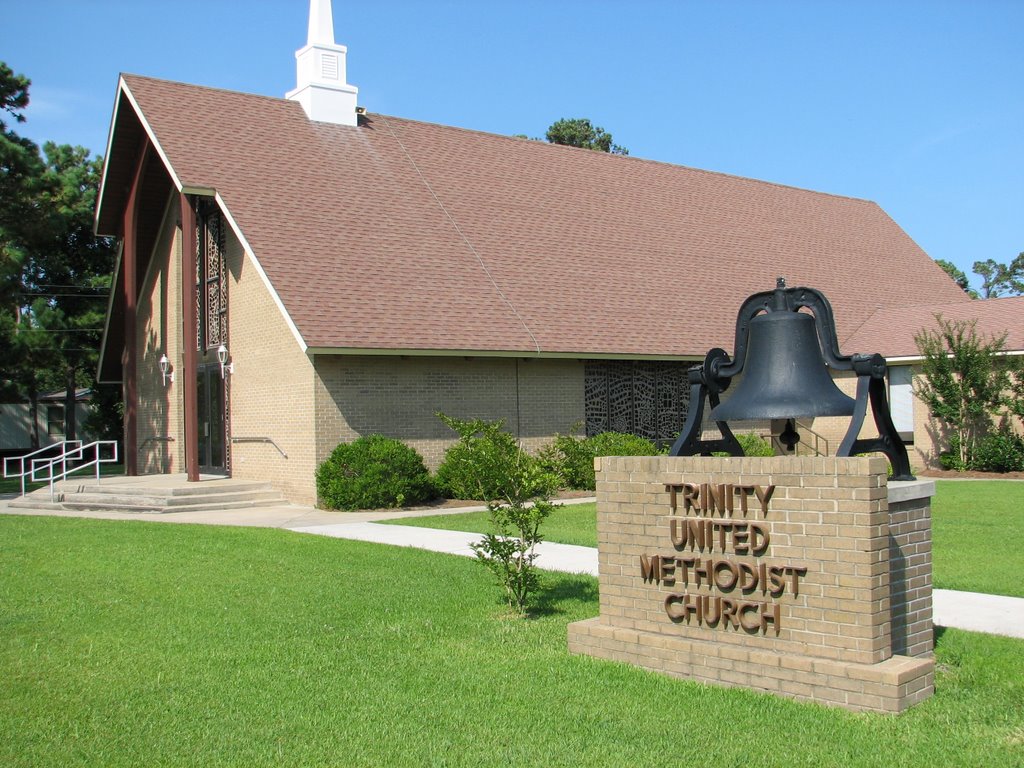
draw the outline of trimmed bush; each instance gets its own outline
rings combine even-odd
[[[420,454],[400,441],[380,435],[368,435],[349,443],[340,443],[316,472],[316,485],[321,504],[331,509],[367,509],[402,506],[428,500],[436,495],[431,479]]]
[[[594,490],[596,484],[593,464],[595,456],[651,456],[659,454],[657,448],[650,440],[627,433],[605,432],[592,437],[583,439],[570,436],[560,435],[542,451],[539,457],[542,466],[558,475],[563,487],[580,490]]]
[[[738,441],[746,456],[770,457],[774,455],[774,451],[770,442],[766,441],[758,435],[753,433],[744,433],[736,435]]]
[[[510,466],[535,461],[521,451],[513,435],[502,430],[504,420],[490,422],[480,419],[462,420],[439,413],[436,415],[460,436],[459,441],[448,448],[435,476],[436,485],[443,495],[450,498],[491,500],[506,498],[509,494],[508,470]]]
[[[939,459],[940,465],[942,469],[947,470],[964,471],[970,468],[968,464],[961,459],[959,435],[953,434],[949,440],[950,445],[949,451],[940,454]]]
[[[590,444],[584,439],[566,435],[556,435],[552,443],[547,444],[539,453],[537,458],[541,466],[558,477],[561,487],[572,489],[584,489],[593,488],[594,480],[593,460],[594,456]]]
[[[653,442],[645,438],[628,433],[610,432],[604,432],[587,439],[594,456],[653,456],[658,454],[657,448]]]
[[[972,468],[980,471],[1001,472],[1024,471],[1024,438],[1006,429],[991,433],[978,440],[972,456]]]

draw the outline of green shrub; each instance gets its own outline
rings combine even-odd
[[[560,435],[539,454],[541,465],[558,476],[562,487],[580,490],[595,490],[595,477],[593,464],[595,456],[652,456],[658,454],[658,449],[650,440],[627,433],[606,432],[584,439]]]
[[[611,432],[604,432],[587,439],[594,456],[652,456],[657,455],[658,451],[654,443],[648,439],[627,433]]]
[[[586,439],[565,435],[556,435],[554,441],[546,446],[539,452],[538,460],[542,468],[556,475],[562,487],[572,489],[594,489],[593,451]]]
[[[744,433],[735,435],[746,456],[770,457],[775,455],[771,443],[765,440],[758,435],[753,433]]]
[[[969,462],[964,461],[961,457],[959,435],[955,434],[950,437],[949,443],[950,443],[949,451],[939,455],[940,466],[945,470],[966,471],[969,467]]]
[[[749,456],[770,457],[775,455],[772,444],[754,433],[740,433],[735,436],[745,456]],[[714,451],[711,455],[717,457],[727,457],[732,454],[724,451]]]
[[[439,490],[448,498],[477,499],[489,500],[508,498],[512,490],[509,486],[508,469],[514,464],[526,464],[535,461],[520,449],[513,435],[502,430],[504,420],[489,422],[481,419],[461,420],[438,413],[438,417],[448,426],[460,435],[460,439],[447,450],[435,478]]]
[[[422,457],[412,448],[397,440],[379,435],[368,435],[349,443],[340,443],[316,472],[317,489],[321,504],[331,509],[366,509],[401,506],[426,500],[436,496],[435,491]]]
[[[977,441],[972,457],[971,468],[982,471],[1001,472],[1024,471],[1024,439],[1007,429],[1003,429],[989,434]]]

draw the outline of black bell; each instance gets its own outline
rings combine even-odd
[[[840,392],[832,380],[823,357],[813,316],[805,313],[786,311],[774,311],[758,315],[750,319],[746,361],[735,392],[720,405],[714,408],[711,415],[717,421],[734,421],[832,416],[851,416],[854,412],[855,400]]]

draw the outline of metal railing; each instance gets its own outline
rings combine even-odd
[[[82,440],[57,442],[20,456],[4,458],[3,475],[5,479],[20,478],[21,492],[22,497],[26,494],[26,478],[32,473],[31,462],[26,469],[26,461],[45,453],[59,452],[64,455],[68,450],[68,446],[73,446],[72,450],[81,449],[82,445]],[[9,465],[16,461],[19,469],[15,472],[10,470]]]
[[[94,466],[96,483],[100,483],[100,465],[106,463],[118,463],[118,450],[117,441],[96,441],[83,445],[77,440],[78,446],[70,450],[64,450],[58,457],[33,459],[31,463],[30,478],[32,482],[45,482],[49,483],[50,500],[54,502],[54,486],[57,481],[65,479],[71,474]],[[103,456],[103,447],[111,448],[109,456]],[[94,456],[90,459],[84,458],[91,448]],[[76,461],[74,466],[68,465]],[[59,464],[60,470],[55,471]]]
[[[785,445],[779,440],[779,436],[775,435],[768,436],[777,455],[801,455],[801,447],[806,452],[802,455],[825,456],[830,456],[830,447],[828,439],[816,432],[808,425],[799,421],[795,421],[795,427],[800,436],[800,441],[794,447],[792,453],[788,451]],[[808,440],[808,436],[813,439],[813,443]]]
[[[282,449],[270,437],[231,437],[231,443],[235,444],[240,443],[263,443],[272,445],[286,460],[288,457],[287,453]]]

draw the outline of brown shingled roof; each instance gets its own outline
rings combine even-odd
[[[379,115],[367,116],[357,128],[310,121],[296,102],[125,75],[124,81],[175,176],[186,189],[210,189],[219,193],[307,345],[313,348],[474,351],[631,356],[702,356],[712,345],[731,348],[736,310],[747,295],[774,287],[776,275],[824,291],[835,307],[840,339],[862,326],[878,307],[897,305],[913,294],[951,303],[970,301],[939,267],[874,203],[629,157],[623,157]],[[105,190],[99,222],[117,215],[117,190]],[[115,125],[110,176],[134,149],[118,145]]]
[[[923,329],[937,330],[936,314],[950,321],[977,321],[976,331],[984,337],[1007,335],[1006,345],[1007,351],[1024,351],[1024,296],[1004,298],[884,308],[877,311],[840,346],[845,355],[855,352],[872,353],[878,352],[887,357],[915,357],[919,354],[913,337]]]

